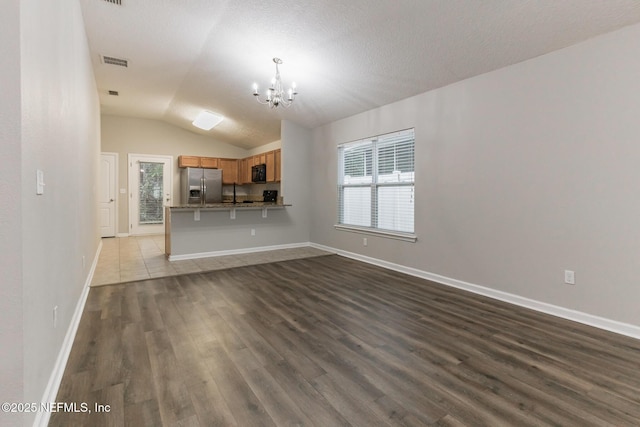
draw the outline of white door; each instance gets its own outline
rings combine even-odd
[[[116,181],[117,161],[118,153],[101,153],[100,161],[99,190],[99,216],[101,237],[115,237],[116,231],[116,189],[117,185]]]
[[[130,201],[129,205],[130,229],[130,235],[164,234],[164,207],[171,204],[172,194],[172,171],[173,157],[167,156],[129,154],[129,185]]]

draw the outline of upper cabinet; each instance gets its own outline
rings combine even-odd
[[[252,173],[251,169],[253,165],[253,159],[251,156],[250,158],[240,159],[238,161],[238,180],[239,184],[246,184],[251,183],[251,173]]]
[[[281,149],[276,150],[262,153],[242,159],[215,158],[211,157],[188,156],[182,155],[178,157],[178,167],[189,167],[216,168],[222,170],[222,184],[248,184],[252,183],[252,166],[262,164],[266,164],[266,182],[280,182],[281,178]]]
[[[178,166],[182,168],[183,167],[190,167],[213,168],[219,168],[218,161],[220,159],[210,157],[188,156],[182,155],[178,157]]]
[[[278,149],[274,151],[275,174],[275,179],[273,179],[277,182],[281,182],[281,151],[282,150]]]
[[[238,176],[238,159],[218,159],[219,168],[222,170],[222,184],[230,184],[239,183]]]
[[[219,163],[221,159],[208,157],[201,157],[200,160],[202,169],[203,168],[220,168]]]
[[[266,154],[268,153],[262,153],[254,156],[254,165],[266,164]]]
[[[271,152],[266,153],[265,157],[266,171],[266,181],[269,182],[275,182],[275,152],[273,151],[269,151]]]
[[[182,155],[178,157],[178,166],[182,168],[183,167],[200,167],[200,157],[192,156],[186,156]]]

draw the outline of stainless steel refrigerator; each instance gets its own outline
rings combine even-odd
[[[222,171],[218,169],[188,168],[184,168],[181,172],[181,203],[187,205],[201,205],[222,202]]]

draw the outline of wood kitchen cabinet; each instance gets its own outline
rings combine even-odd
[[[278,149],[242,159],[233,159],[182,155],[178,157],[178,164],[179,168],[190,167],[215,168],[222,170],[222,184],[231,184],[235,183],[240,185],[252,183],[252,167],[256,165],[266,164],[266,182],[280,182],[281,178],[281,150]]]
[[[274,159],[275,171],[274,173],[275,177],[274,181],[276,182],[280,182],[281,180],[281,151],[282,150],[278,149],[274,151]]]
[[[184,156],[182,155],[178,157],[178,166],[182,168],[187,167],[200,167],[200,157],[194,156]]]
[[[274,151],[270,151],[265,154],[266,174],[266,181],[269,182],[275,182],[275,153]]]
[[[239,160],[239,180],[241,184],[249,184],[252,182],[251,177],[251,169],[253,165],[253,158],[247,158]]]
[[[222,172],[222,184],[231,184],[238,183],[238,159],[218,159],[218,165]]]
[[[206,168],[219,168],[219,159],[217,158],[205,157],[201,157],[200,160],[201,166],[199,167]]]
[[[266,153],[263,153],[255,155],[252,157],[253,163],[252,161],[252,166],[263,164],[267,163],[266,162]]]
[[[281,149],[276,150],[265,153],[266,175],[266,182],[280,182],[281,178]]]
[[[239,160],[242,164],[242,174],[239,178],[243,184],[252,184],[252,167],[259,164],[260,158],[259,156],[252,156]],[[240,169],[239,172],[240,174]]]
[[[187,167],[217,168],[219,167],[218,160],[220,159],[208,157],[192,156],[186,156],[182,155],[178,157],[178,166],[182,168]]]
[[[245,165],[243,161],[243,159],[238,159],[237,162],[237,184],[241,185],[244,184],[244,171]]]

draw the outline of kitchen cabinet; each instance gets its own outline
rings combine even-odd
[[[243,161],[243,159],[238,159],[237,162],[237,184],[241,185],[244,184],[244,171],[245,165]]]
[[[238,159],[218,159],[218,165],[222,172],[222,184],[231,184],[238,183]]]
[[[217,158],[205,157],[201,157],[200,160],[201,166],[199,167],[206,168],[219,168],[219,159]]]
[[[274,151],[270,151],[265,154],[266,174],[266,181],[269,182],[275,182],[275,153]]]
[[[178,157],[178,165],[180,168],[191,167],[214,168],[218,168],[218,159],[216,158],[195,156],[186,156],[182,155]]]
[[[266,182],[280,182],[281,178],[281,149],[276,150],[265,153],[266,175]]]
[[[233,159],[182,155],[178,157],[178,164],[179,168],[194,167],[221,169],[223,171],[222,180],[222,184],[231,184],[235,183],[240,185],[252,183],[252,167],[256,165],[266,164],[266,182],[280,182],[281,178],[281,150],[278,149],[242,159]]]
[[[252,181],[252,166],[254,165],[253,161],[253,157],[246,159],[247,163],[247,168],[245,172],[246,179],[246,183],[251,183]]]
[[[247,158],[239,160],[239,164],[242,166],[239,169],[239,179],[242,184],[251,184],[251,169],[253,165],[253,158]]]
[[[178,157],[178,166],[182,168],[187,167],[200,167],[200,158],[196,156],[182,156],[182,155]]]

